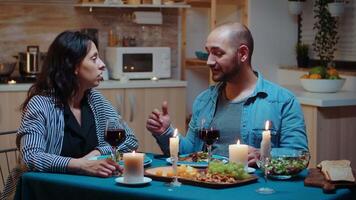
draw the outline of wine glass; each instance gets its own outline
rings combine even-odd
[[[111,155],[112,159],[116,162],[120,161],[119,160],[117,149],[117,147],[125,141],[126,137],[125,130],[123,124],[123,122],[121,118],[108,118],[106,124],[105,137],[105,141],[107,141],[112,147],[112,151]]]
[[[271,161],[271,157],[260,157],[257,161],[256,163],[259,168],[263,171],[265,183],[267,186],[268,173],[269,175],[270,171],[269,166]],[[257,193],[264,194],[271,194],[275,193],[275,190],[272,188],[265,186],[267,187],[261,187],[256,190]]]
[[[199,131],[199,136],[204,142],[207,148],[208,152],[208,165],[210,164],[211,158],[212,157],[211,152],[212,145],[219,139],[220,135],[220,131],[217,129],[215,124],[213,123],[211,123],[211,125],[207,127],[205,127],[205,119],[202,119],[201,123],[201,127]]]

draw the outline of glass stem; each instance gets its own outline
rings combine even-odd
[[[207,145],[208,153],[208,164],[210,164],[211,158],[211,145]]]
[[[111,156],[113,161],[116,162],[117,162],[116,152],[117,154],[116,150],[116,146],[112,146],[112,151]]]
[[[178,156],[174,156],[172,157],[173,159],[173,168],[174,178],[174,182],[178,182],[177,173],[177,166]]]

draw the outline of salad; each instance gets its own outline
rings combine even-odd
[[[272,158],[267,166],[268,174],[271,175],[295,175],[297,174],[307,167],[309,162],[309,154],[302,154],[304,155],[296,156],[284,156],[272,157]]]

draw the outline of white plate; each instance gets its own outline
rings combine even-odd
[[[257,170],[255,168],[249,167],[247,168],[247,172],[251,174],[252,173],[253,173]]]
[[[208,163],[204,161],[202,162],[195,162],[183,161],[179,161],[178,160],[177,165],[185,165],[193,167],[208,167]],[[222,156],[216,155],[212,155],[212,158],[215,159],[221,160],[223,163],[227,163],[228,162],[228,158]],[[167,162],[171,164],[172,164],[172,161],[170,157],[166,159],[166,163]],[[187,155],[181,155],[183,157]]]
[[[118,183],[126,185],[140,185],[149,183],[153,180],[152,179],[148,177],[144,177],[142,182],[131,182],[133,183],[124,182],[124,177],[119,177],[115,179],[115,182]]]
[[[96,156],[88,158],[88,160],[100,160],[110,158],[110,155],[99,155],[101,156]],[[144,166],[146,166],[152,163],[152,159],[146,156],[144,158]],[[123,165],[123,161],[119,161],[119,165]]]

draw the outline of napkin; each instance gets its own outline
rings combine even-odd
[[[353,175],[352,169],[350,165],[351,162],[348,160],[324,160],[317,166],[322,169],[321,170],[327,180],[332,181],[346,181],[355,182],[355,179]]]

